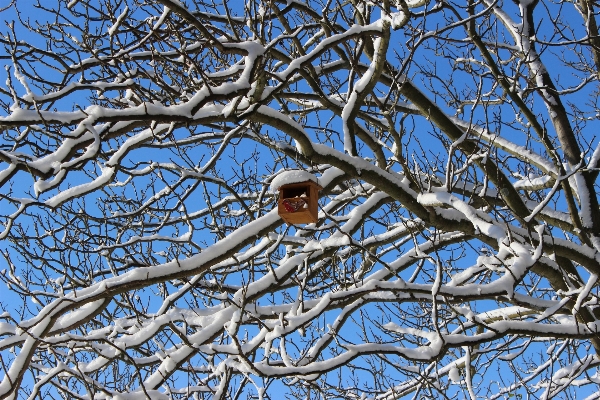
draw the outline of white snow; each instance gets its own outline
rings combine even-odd
[[[126,6],[124,10],[118,17],[114,24],[108,29],[109,36],[113,36],[116,31],[126,17],[127,17],[129,10],[128,6]]]
[[[461,380],[460,375],[460,373],[458,369],[455,365],[452,365],[451,369],[450,369],[448,374],[449,378],[452,382],[456,384],[460,384]]]
[[[306,171],[302,170],[286,170],[281,172],[271,181],[270,188],[271,192],[277,192],[280,187],[284,185],[296,183],[300,183],[310,181],[314,182],[318,184],[318,180],[316,176]]]

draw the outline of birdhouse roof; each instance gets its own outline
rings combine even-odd
[[[302,170],[289,170],[281,173],[274,178],[271,183],[270,188],[272,192],[277,192],[280,187],[285,185],[305,182],[310,181],[314,182],[318,184],[317,177],[310,173]]]

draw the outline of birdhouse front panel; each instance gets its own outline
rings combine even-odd
[[[318,191],[322,188],[311,180],[306,182],[296,183],[284,185],[279,188],[278,212],[282,219],[288,224],[297,224],[316,223],[318,220]]]

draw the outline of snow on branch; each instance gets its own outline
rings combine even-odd
[[[161,0],[157,3],[47,0],[30,7],[15,1],[0,10],[8,24],[1,29],[0,140],[0,398],[162,399],[335,398],[387,400],[405,398],[586,398],[598,392],[600,238],[598,105],[595,86],[600,57],[595,5],[541,1],[464,3],[413,1],[350,2],[278,1],[217,2]],[[311,187],[310,220],[289,220],[279,214],[280,188],[293,200],[306,194],[295,185]]]

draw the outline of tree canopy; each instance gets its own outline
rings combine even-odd
[[[595,1],[469,0],[462,2],[415,0],[257,0],[237,1],[179,0],[18,0],[1,9],[0,60],[4,67],[0,93],[0,247],[3,257],[0,278],[6,286],[0,298],[0,398],[145,399],[238,399],[561,398],[598,398],[600,354],[598,278],[600,274],[599,146],[600,42]],[[313,180],[319,187],[317,223],[288,224],[279,216],[278,187],[298,177]]]

